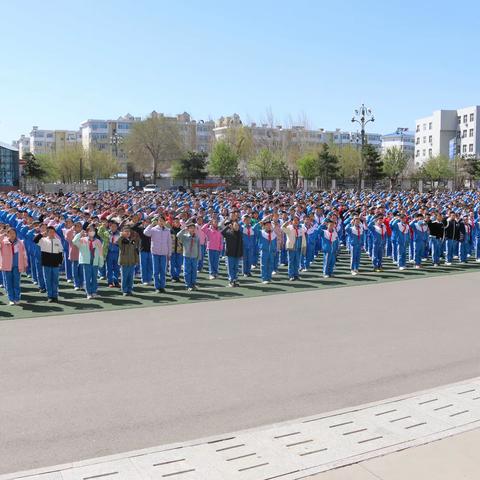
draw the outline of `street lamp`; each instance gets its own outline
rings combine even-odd
[[[408,128],[402,127],[398,127],[395,134],[400,135],[401,144],[400,149],[402,151],[404,151],[403,139],[404,133],[408,131]]]
[[[110,139],[110,143],[112,147],[112,151],[113,151],[116,158],[118,157],[118,145],[121,144],[123,139],[122,136],[117,133],[117,129],[113,127],[112,134],[112,135]]]
[[[354,115],[351,120],[352,123],[358,123],[361,128],[360,137],[361,135],[361,164],[359,174],[359,190],[361,189],[362,183],[362,178],[364,163],[364,157],[363,159],[364,151],[364,147],[366,143],[365,132],[365,126],[370,122],[374,122],[375,120],[373,113],[371,109],[362,104],[359,108],[354,111]]]

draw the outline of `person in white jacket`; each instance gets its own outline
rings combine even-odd
[[[286,236],[286,245],[288,264],[288,276],[290,281],[298,280],[299,276],[300,260],[302,251],[306,251],[306,243],[305,228],[301,226],[298,217],[294,217],[293,220],[285,222],[282,226],[282,230]]]

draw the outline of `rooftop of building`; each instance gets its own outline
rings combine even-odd
[[[19,152],[18,151],[18,149],[10,144],[3,142],[0,141],[0,147],[3,148],[13,151]]]

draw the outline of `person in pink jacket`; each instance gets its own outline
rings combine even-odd
[[[6,288],[9,301],[9,305],[15,305],[19,304],[21,296],[21,290],[20,279],[21,273],[25,272],[27,267],[27,256],[23,241],[18,239],[15,229],[9,228],[0,233],[0,269],[3,273]]]
[[[218,274],[219,266],[219,261],[220,257],[223,247],[223,236],[221,232],[218,228],[218,220],[212,220],[206,224],[202,226],[202,231],[205,235],[207,242],[208,255],[209,271],[210,276],[209,277],[211,280],[217,278]]]

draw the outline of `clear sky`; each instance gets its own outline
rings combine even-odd
[[[79,0],[75,2],[60,0],[0,0],[0,140],[8,142],[31,130],[32,125],[50,129],[75,128],[86,118],[115,118],[128,112],[136,116],[144,116],[153,110],[173,114],[187,111],[197,119],[213,119],[236,112],[245,120],[261,122],[269,108],[280,125],[305,117],[312,128],[352,128],[350,120],[354,108],[363,102],[373,109],[377,120],[371,130],[386,134],[399,126],[414,127],[414,120],[436,109],[462,107],[480,103],[479,81],[480,5],[477,1],[403,1],[243,0],[239,2],[178,0]]]

